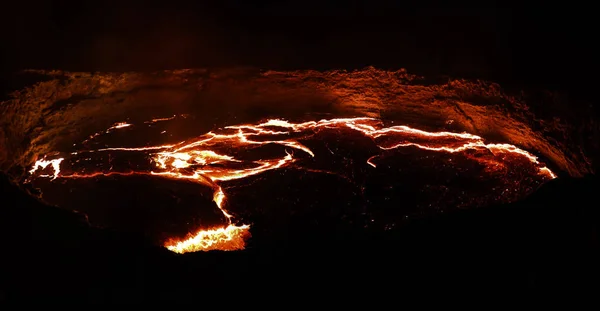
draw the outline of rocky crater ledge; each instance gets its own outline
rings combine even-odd
[[[253,122],[267,118],[281,118],[297,121],[315,120],[323,118],[353,116],[366,116],[379,118],[387,124],[405,125],[426,130],[464,131],[481,136],[490,142],[513,144],[535,154],[559,175],[577,177],[593,173],[598,164],[593,160],[598,153],[599,124],[593,120],[592,113],[573,105],[549,92],[534,96],[525,92],[507,92],[495,83],[446,78],[433,80],[409,74],[404,70],[390,71],[367,68],[359,71],[296,71],[286,72],[245,69],[216,70],[192,69],[143,73],[137,72],[115,73],[82,73],[55,71],[27,71],[22,74],[35,76],[38,81],[11,94],[11,98],[0,103],[0,169],[10,175],[15,181],[22,180],[26,170],[39,156],[83,140],[89,135],[125,119],[133,121],[178,114],[192,114],[203,117],[198,130],[208,130],[234,123]]]

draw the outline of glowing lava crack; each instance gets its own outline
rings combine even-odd
[[[303,138],[315,135],[318,131],[328,129],[349,129],[372,139],[382,151],[411,146],[431,151],[453,153],[471,150],[487,150],[495,155],[508,154],[526,159],[537,168],[539,174],[545,179],[551,179],[556,177],[552,171],[538,161],[536,157],[526,151],[509,144],[486,144],[481,137],[465,133],[437,132],[427,132],[403,126],[383,127],[381,121],[371,118],[342,118],[336,119],[295,123],[282,120],[269,120],[263,123],[229,126],[215,132],[209,132],[197,138],[169,145],[134,147],[112,147],[71,152],[67,157],[44,157],[36,162],[30,172],[33,178],[91,178],[100,176],[123,175],[145,175],[188,180],[203,184],[213,189],[213,200],[228,221],[227,225],[219,228],[202,229],[183,239],[171,239],[164,246],[174,252],[181,253],[205,250],[239,250],[245,248],[245,240],[249,235],[250,226],[236,224],[231,214],[224,209],[226,195],[219,183],[242,178],[285,167],[297,160],[293,155],[293,150],[303,152],[312,157],[316,156],[309,148],[299,142]],[[156,165],[156,169],[147,171],[142,170],[114,171],[112,166],[105,170],[87,171],[78,171],[72,167],[65,167],[65,162],[76,163],[83,159],[88,153],[111,152],[137,152],[148,158]],[[280,156],[270,159],[249,160],[238,158],[231,154],[263,145],[279,145],[288,149]],[[133,126],[127,123],[118,123],[108,129],[90,136],[86,142],[106,133]],[[502,166],[501,162],[477,159],[490,167]],[[366,163],[376,169],[376,160],[379,155],[374,155]],[[174,119],[163,118],[144,122],[144,124]]]

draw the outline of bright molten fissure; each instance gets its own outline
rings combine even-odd
[[[456,153],[471,150],[487,150],[496,156],[506,154],[527,159],[544,179],[554,179],[555,174],[530,153],[513,145],[505,144],[487,144],[481,137],[466,133],[438,132],[428,132],[404,126],[385,127],[379,119],[360,117],[358,118],[344,118],[296,123],[275,119],[256,124],[248,124],[229,126],[186,141],[163,145],[136,147],[117,146],[70,152],[63,156],[46,156],[36,162],[30,171],[32,178],[89,178],[116,175],[144,175],[192,181],[205,185],[213,189],[213,200],[222,213],[227,222],[224,226],[215,228],[204,228],[190,234],[184,239],[172,238],[164,246],[174,252],[181,253],[205,250],[239,250],[245,248],[245,240],[249,235],[250,225],[236,223],[234,216],[226,210],[227,196],[220,184],[233,180],[241,179],[268,171],[283,168],[297,161],[296,152],[304,153],[311,157],[318,157],[309,148],[301,143],[302,138],[311,136],[322,130],[329,129],[348,129],[372,139],[382,152],[403,147],[413,147],[438,152]],[[156,166],[154,170],[132,169],[128,171],[114,170],[112,166],[91,171],[78,171],[64,169],[65,162],[72,163],[85,159],[86,153],[117,152],[139,152]],[[238,152],[266,145],[278,145],[285,148],[285,152],[269,159],[263,158],[252,160],[235,157]],[[127,127],[133,127],[138,125],[120,122],[104,131],[91,135],[85,143],[101,135]],[[493,161],[482,159],[476,159],[491,169],[504,165],[499,161]],[[377,169],[377,160],[380,155],[373,155],[365,164]],[[175,119],[175,117],[153,119],[139,125]]]

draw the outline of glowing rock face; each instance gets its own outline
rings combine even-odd
[[[385,71],[369,67],[361,70],[305,71],[212,70],[196,69],[172,70],[150,73],[85,73],[54,71],[33,71],[38,82],[12,94],[12,98],[0,103],[0,169],[18,182],[30,181],[44,202],[87,214],[92,224],[140,233],[176,252],[219,249],[235,250],[244,248],[250,225],[256,242],[290,232],[324,232],[339,225],[350,230],[382,230],[399,225],[406,217],[517,201],[556,175],[544,163],[562,174],[576,177],[595,172],[591,155],[597,154],[599,140],[595,134],[580,130],[597,126],[585,118],[564,119],[560,107],[529,98],[526,93],[507,93],[494,83],[456,79],[430,80],[401,71]]]
[[[542,182],[555,178],[555,174],[530,153],[510,144],[487,144],[481,137],[466,133],[438,132],[428,132],[405,126],[383,126],[382,122],[374,118],[359,117],[355,118],[340,118],[294,123],[279,119],[272,119],[256,124],[231,125],[185,141],[167,144],[132,147],[119,146],[73,151],[61,157],[45,157],[37,161],[30,171],[32,181],[39,178],[64,179],[91,178],[116,175],[126,176],[141,175],[192,181],[210,187],[213,191],[213,200],[228,222],[222,227],[201,229],[182,239],[173,238],[164,245],[170,250],[179,253],[207,250],[237,250],[245,248],[245,240],[249,235],[249,225],[235,223],[234,218],[225,208],[227,196],[220,184],[230,181],[243,179],[266,172],[288,167],[293,163],[299,169],[303,168],[303,157],[318,158],[318,154],[301,142],[317,137],[324,132],[330,132],[336,135],[350,131],[356,135],[371,140],[381,152],[371,156],[366,162],[358,165],[368,165],[374,170],[384,170],[377,165],[379,158],[397,149],[411,147],[428,151],[452,154],[463,153],[490,171],[501,171],[517,162],[533,172],[533,178]],[[134,163],[126,170],[114,169],[112,165],[97,165],[90,167],[82,164],[94,157],[117,157],[123,153],[134,153],[142,155],[136,159],[145,159],[154,164],[154,168],[144,168]],[[133,128],[139,125],[120,122],[101,132],[91,135],[82,145],[91,144],[96,139],[124,128]],[[279,152],[256,158],[240,155],[263,146],[279,146]],[[143,122],[138,126],[152,126],[155,122],[176,121],[176,117],[166,117]],[[488,152],[487,156],[482,157],[469,155],[470,151]]]

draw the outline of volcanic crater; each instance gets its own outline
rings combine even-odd
[[[237,250],[294,236],[299,240],[362,231],[389,231],[400,227],[407,218],[511,202],[525,198],[546,182],[561,176],[582,176],[595,171],[589,153],[597,149],[593,142],[574,139],[579,128],[554,114],[549,108],[529,101],[524,94],[512,95],[494,83],[456,79],[429,80],[406,72],[367,68],[355,71],[294,71],[286,72],[245,69],[214,70],[194,69],[155,72],[85,73],[54,71],[27,71],[38,80],[1,103],[0,167],[17,183],[46,203],[85,214],[92,225],[137,233],[177,253],[206,250]]]

